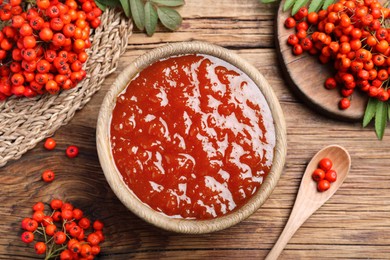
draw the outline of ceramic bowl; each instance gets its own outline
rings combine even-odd
[[[183,42],[179,43],[169,44],[153,50],[139,57],[135,60],[126,68],[122,71],[106,95],[100,109],[97,125],[97,147],[100,163],[106,178],[111,188],[122,203],[130,210],[139,217],[156,226],[166,230],[182,233],[196,234],[213,232],[224,229],[236,224],[245,219],[258,210],[267,199],[275,187],[282,172],[284,166],[286,154],[286,128],[283,113],[277,98],[274,93],[271,87],[260,72],[250,64],[240,57],[229,50],[218,46],[203,42]],[[225,61],[233,65],[249,76],[259,88],[264,96],[270,109],[274,121],[276,141],[272,166],[270,171],[260,188],[247,203],[237,210],[226,215],[209,220],[196,220],[172,218],[162,214],[154,210],[139,200],[124,182],[121,175],[117,169],[112,155],[110,141],[110,124],[113,110],[115,106],[118,95],[127,87],[129,83],[140,71],[156,61],[166,58],[185,54],[204,54],[216,57]]]

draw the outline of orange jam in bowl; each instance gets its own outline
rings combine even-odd
[[[253,81],[244,73],[234,66],[216,57],[200,54],[188,54],[160,60],[143,69],[118,96],[112,115],[110,127],[111,152],[116,166],[130,190],[144,203],[160,213],[174,218],[197,219],[211,219],[228,214],[238,209],[248,201],[258,190],[270,171],[274,155],[275,141],[275,128],[270,109],[262,93]]]

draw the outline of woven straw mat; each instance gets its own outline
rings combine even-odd
[[[26,152],[34,147],[38,142],[51,135],[63,125],[67,124],[73,117],[76,111],[82,109],[87,102],[91,99],[92,95],[99,90],[105,78],[114,71],[117,67],[120,56],[124,53],[133,28],[131,20],[124,17],[121,12],[115,11],[112,9],[107,9],[101,16],[102,23],[95,31],[91,37],[92,43],[92,47],[88,50],[89,58],[85,66],[87,77],[74,89],[62,92],[56,95],[51,95],[47,94],[30,99],[26,98],[11,98],[4,102],[0,102],[0,167],[4,166],[9,160],[14,160],[18,159]]]

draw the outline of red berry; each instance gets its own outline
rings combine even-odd
[[[99,235],[95,232],[90,234],[89,234],[87,238],[88,243],[92,246],[97,245],[101,242]]]
[[[329,181],[324,179],[325,180],[322,180],[318,182],[318,186],[317,187],[318,191],[323,192],[329,189],[330,187],[330,183]]]
[[[95,222],[94,220],[93,226],[94,230],[102,230],[104,226],[104,225],[100,220],[96,220]]]
[[[29,231],[26,231],[22,233],[21,238],[24,243],[31,243],[34,239],[34,235],[33,233]]]
[[[319,182],[319,181],[324,179],[325,178],[325,174],[324,170],[317,168],[319,169],[317,169],[312,173],[312,177],[314,181]]]
[[[56,146],[56,141],[52,138],[47,138],[44,144],[45,149],[49,150],[53,150]]]
[[[46,244],[43,242],[38,242],[34,245],[35,251],[38,254],[44,254],[46,251]]]
[[[67,157],[71,158],[75,158],[78,155],[79,151],[78,147],[73,145],[72,146],[68,146],[67,150],[66,148],[66,153]]]
[[[33,205],[33,210],[36,211],[44,211],[44,204],[41,202],[37,202],[37,203]]]
[[[342,98],[339,103],[339,108],[343,110],[344,110],[350,107],[350,100],[347,98]]]
[[[66,241],[66,237],[67,238],[65,233],[61,231],[57,231],[54,235],[53,238],[54,236],[54,242],[57,244],[62,244]]]
[[[53,210],[57,210],[61,209],[62,205],[63,207],[63,202],[61,200],[57,199],[53,199],[50,204],[50,205]]]
[[[293,46],[293,54],[296,55],[301,55],[303,53],[303,49],[301,45],[299,44],[297,44]]]
[[[328,158],[324,158],[322,159],[321,159],[318,165],[322,170],[326,172],[327,171],[328,171],[332,168],[333,164],[331,160]]]
[[[289,17],[286,19],[284,24],[286,28],[294,28],[296,26],[296,22],[294,18],[293,17]]]
[[[88,229],[90,226],[90,221],[89,219],[84,217],[85,218],[80,219],[80,221],[78,223],[80,227],[84,229]]]
[[[52,236],[54,235],[57,229],[56,225],[52,224],[50,224],[45,227],[45,231],[47,235]]]
[[[336,171],[331,169],[332,170],[328,170],[325,175],[325,179],[332,183],[333,181],[334,183],[337,179],[337,175]]]
[[[55,176],[54,172],[50,170],[46,170],[42,173],[42,177],[43,181],[48,182],[52,182],[54,180]]]

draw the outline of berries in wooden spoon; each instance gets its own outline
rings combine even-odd
[[[319,192],[323,192],[329,189],[331,185],[331,183],[336,181],[337,179],[337,175],[336,171],[332,169],[333,165],[333,162],[328,158],[322,158],[318,164],[318,168],[314,170],[313,174],[312,172],[312,177],[315,182],[317,182],[317,189]]]

